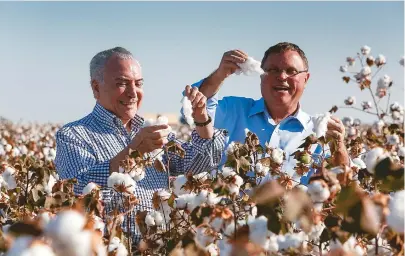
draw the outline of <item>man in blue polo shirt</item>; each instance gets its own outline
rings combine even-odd
[[[307,136],[313,133],[314,124],[312,116],[303,111],[300,100],[310,77],[308,61],[304,53],[297,45],[286,42],[282,42],[270,47],[265,53],[261,63],[261,67],[265,73],[261,77],[261,99],[255,100],[250,98],[229,96],[219,100],[217,94],[226,78],[230,76],[240,69],[239,65],[247,60],[248,55],[239,49],[225,52],[217,69],[206,78],[186,88],[187,93],[196,94],[200,91],[207,97],[207,109],[209,114],[214,121],[214,127],[229,130],[229,143],[233,141],[245,142],[245,128],[258,135],[260,141],[263,146],[267,142],[271,148],[282,148],[286,153],[287,157],[294,152]],[[345,130],[344,126],[338,118],[332,117],[328,123],[326,135],[336,140],[336,146],[331,144],[331,150],[336,164],[350,165],[350,161],[348,153],[344,144]],[[319,154],[320,146],[314,151]],[[304,178],[301,182],[305,183],[308,179]]]

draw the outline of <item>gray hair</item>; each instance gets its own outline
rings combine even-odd
[[[106,63],[112,55],[116,54],[119,58],[124,59],[133,59],[133,56],[131,52],[122,47],[116,47],[114,48],[108,49],[100,52],[95,55],[92,59],[90,63],[90,73],[91,81],[95,80],[99,82],[100,83],[104,83],[103,78],[104,68]]]

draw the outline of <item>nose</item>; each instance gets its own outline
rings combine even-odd
[[[136,98],[137,96],[137,90],[138,90],[137,86],[133,83],[131,83],[131,84],[127,86],[126,91],[126,93],[129,98]]]
[[[288,77],[288,76],[284,70],[280,70],[282,71],[278,72],[277,76],[276,76],[279,81],[285,81]]]

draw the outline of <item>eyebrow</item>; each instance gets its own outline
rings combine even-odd
[[[119,77],[114,80],[128,81],[132,81],[132,79],[125,77]],[[135,82],[140,82],[145,80],[142,78],[140,79],[135,80]]]

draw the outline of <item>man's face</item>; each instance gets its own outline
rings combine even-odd
[[[271,53],[267,58],[263,64],[263,69],[266,73],[261,78],[261,93],[269,109],[282,108],[297,105],[300,99],[310,75],[308,72],[299,72],[307,70],[305,63],[298,52],[289,50],[282,53]]]
[[[141,104],[143,96],[143,80],[140,65],[133,59],[122,59],[113,54],[107,62],[104,69],[104,81],[102,84],[92,81],[93,92],[95,97],[102,106],[119,117],[124,122],[130,120],[136,115],[137,111]]]

